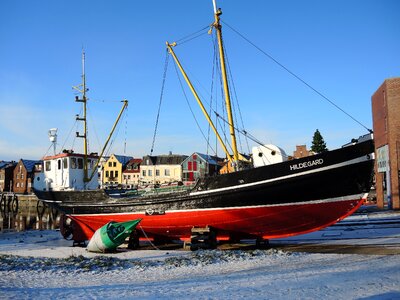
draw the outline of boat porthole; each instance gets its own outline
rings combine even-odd
[[[276,151],[274,149],[272,152],[271,150],[271,155],[276,155]]]
[[[262,151],[261,153],[260,151],[258,154],[259,157],[262,157],[263,155]]]

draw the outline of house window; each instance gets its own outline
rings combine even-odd
[[[45,170],[47,171],[51,171],[51,161],[46,161],[45,164]]]
[[[78,167],[79,169],[83,169],[83,159],[82,158],[78,158]]]
[[[117,163],[115,162],[113,162],[113,167],[116,167]]]
[[[19,179],[19,174],[17,172],[16,176],[16,179]]]
[[[115,171],[115,177],[118,177],[118,171]]]
[[[71,167],[72,169],[76,169],[77,167],[77,163],[76,158],[72,157],[74,158],[71,158]]]
[[[106,171],[105,173],[105,177],[107,177],[108,179],[109,175],[109,171]]]
[[[66,169],[68,168],[68,158],[63,158],[63,168]]]
[[[21,179],[24,179],[24,173],[21,174]]]
[[[114,176],[114,171],[110,171],[110,177],[113,178]]]
[[[165,177],[166,176],[170,176],[170,169],[165,169],[164,172]]]
[[[142,176],[146,177],[146,170],[142,170]]]
[[[21,187],[23,188],[24,187],[24,183],[22,181],[21,183]]]
[[[160,176],[160,170],[156,169],[156,176]]]
[[[20,187],[20,183],[18,181],[16,185],[17,187],[18,189]]]
[[[148,176],[152,176],[152,170],[148,170]]]

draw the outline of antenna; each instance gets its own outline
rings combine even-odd
[[[49,139],[53,146],[53,150],[55,156],[56,154],[56,149],[57,137],[57,133],[58,129],[56,128],[52,128],[50,129],[49,129],[48,133]]]

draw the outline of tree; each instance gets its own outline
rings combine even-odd
[[[317,129],[314,134],[312,142],[311,150],[316,153],[319,153],[323,152],[328,151],[326,144],[321,134],[318,129]]]

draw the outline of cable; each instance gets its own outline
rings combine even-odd
[[[359,121],[354,117],[348,113],[343,109],[336,104],[326,96],[319,91],[297,75],[282,64],[251,41],[231,26],[225,22],[222,21],[223,23],[247,42],[282,68],[294,77],[301,82],[320,96],[347,116],[371,133],[372,133],[372,130],[367,127]]]

